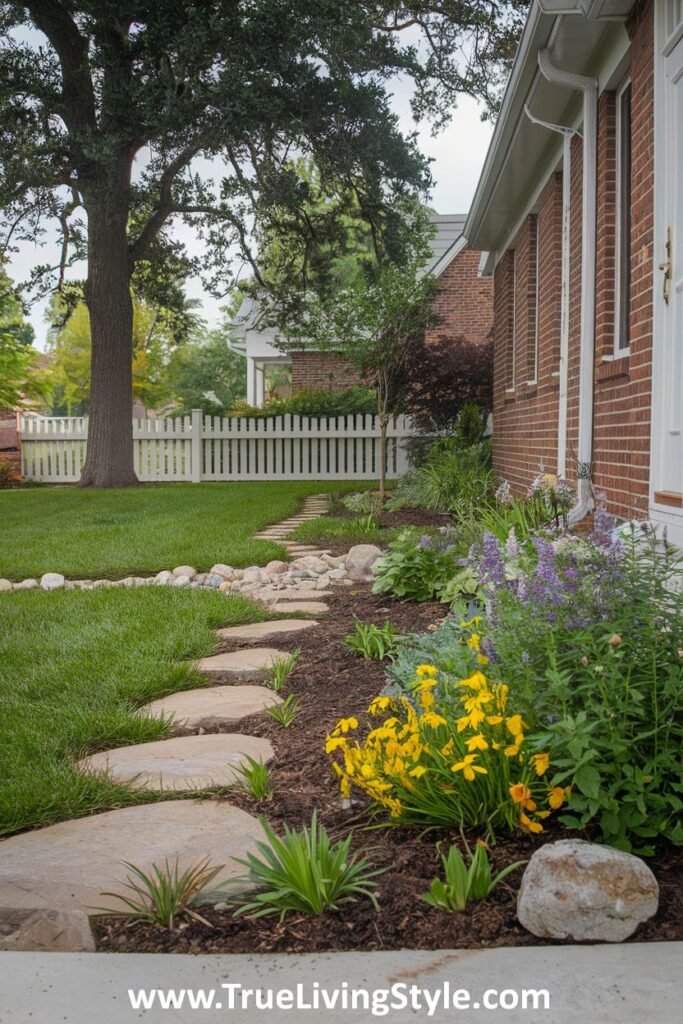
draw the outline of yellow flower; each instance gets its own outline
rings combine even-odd
[[[472,633],[467,641],[467,646],[474,650],[476,652],[480,652],[480,637],[478,633]]]
[[[482,616],[475,616],[467,621],[462,621],[459,626],[464,629],[472,627],[476,627],[482,620]]]
[[[494,715],[492,716],[487,716],[486,720],[488,725],[495,726],[501,724],[503,721],[503,716],[499,715]]]
[[[377,696],[372,701],[368,709],[369,713],[373,715],[376,715],[385,711],[391,706],[391,698],[384,696]]]
[[[509,688],[506,684],[497,684],[494,688],[494,693],[497,705],[501,712],[505,710],[508,698]]]
[[[476,778],[475,773],[483,774],[487,774],[487,770],[479,765],[474,764],[477,758],[477,754],[467,754],[462,761],[455,764],[450,768],[452,772],[462,771],[464,778],[468,781],[472,781]]]
[[[475,750],[488,750],[489,744],[481,734],[476,734],[468,739],[466,742],[467,749],[471,752]]]
[[[420,720],[422,724],[426,725],[432,728],[437,728],[442,725],[446,725],[447,723],[446,719],[432,711],[428,711],[422,715]]]
[[[426,664],[422,664],[417,667],[416,671],[417,677],[422,677],[431,675],[435,675],[438,673],[438,669],[432,665]]]
[[[349,779],[343,776],[340,780],[340,791],[342,798],[349,799],[351,792],[351,783]]]
[[[516,738],[520,736],[525,725],[521,715],[517,714],[506,719],[506,726],[511,735]]]
[[[440,753],[448,758],[453,752],[453,745],[454,747],[453,739],[450,739],[441,749]]]
[[[519,735],[513,745],[508,746],[504,748],[504,753],[506,757],[510,758],[516,756],[519,752],[521,745],[523,741],[523,737]]]
[[[329,754],[340,748],[346,747],[348,741],[342,737],[334,737],[328,736],[326,740],[325,751],[328,755]]]
[[[556,810],[560,808],[565,801],[567,795],[565,789],[559,786],[555,786],[550,790],[549,799],[548,801],[551,808]]]
[[[418,765],[409,772],[409,776],[416,778],[420,778],[426,773],[427,769],[425,766]]]
[[[429,710],[435,706],[435,699],[433,693],[428,689],[423,689],[420,693],[419,700],[421,705],[424,709]]]
[[[483,666],[487,666],[489,663],[489,658],[483,654],[479,653],[476,657],[477,663]]]
[[[532,795],[530,789],[523,783],[510,784],[509,791],[513,802],[525,805]]]
[[[486,679],[483,673],[479,671],[476,671],[468,678],[460,680],[459,685],[478,692],[486,687],[487,683]]]
[[[547,770],[549,766],[549,755],[546,753],[540,753],[532,756],[531,760],[534,766],[537,776],[542,776]]]
[[[520,824],[525,830],[535,834],[543,832],[543,826],[538,822],[533,821],[526,815],[523,812],[520,816]]]
[[[354,730],[358,728],[358,720],[352,716],[351,717],[340,720],[337,724],[335,732],[340,731],[346,733],[351,730]]]

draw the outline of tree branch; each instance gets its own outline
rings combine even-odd
[[[130,247],[130,255],[133,262],[142,258],[170,215],[175,212],[173,208],[172,193],[174,182],[180,172],[202,148],[203,140],[198,139],[181,151],[177,155],[167,166],[161,176],[159,184],[159,202],[157,208],[150,216],[137,239]]]

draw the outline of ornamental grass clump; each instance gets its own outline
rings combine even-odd
[[[519,828],[531,834],[543,832],[543,821],[567,799],[564,787],[550,787],[547,780],[550,763],[547,753],[530,751],[523,716],[508,707],[508,686],[490,682],[479,668],[465,679],[439,679],[438,669],[428,663],[418,667],[410,696],[377,696],[368,707],[369,715],[382,720],[362,738],[355,738],[360,726],[355,717],[340,720],[326,741],[326,752],[335,755],[333,770],[339,779],[342,796],[348,797],[354,787],[366,793],[379,814],[388,814],[393,823],[445,827],[482,827],[493,837],[498,830]],[[469,643],[479,644],[474,633]]]

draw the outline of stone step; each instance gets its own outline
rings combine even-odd
[[[121,909],[122,905],[102,895],[103,891],[121,891],[127,872],[120,861],[128,861],[147,871],[153,862],[161,866],[167,858],[172,866],[177,858],[181,871],[207,857],[217,866],[223,864],[224,868],[214,884],[218,886],[243,873],[243,867],[230,860],[231,856],[244,857],[264,835],[255,818],[223,801],[183,799],[123,808],[60,823],[5,839],[0,844],[0,907],[80,910],[91,915],[100,907]]]
[[[151,702],[143,706],[139,711],[151,717],[173,718],[174,731],[208,729],[236,722],[245,717],[262,712],[268,707],[282,703],[281,699],[268,687],[245,685],[208,687],[179,692]]]
[[[249,594],[249,598],[270,604],[277,602],[281,602],[294,600],[299,601],[315,601],[332,596],[333,591],[325,589],[317,590],[313,588],[309,589],[299,588],[286,588],[286,589],[275,591],[265,590],[253,592]]]
[[[290,614],[290,613],[320,615],[326,614],[329,610],[329,606],[325,603],[320,601],[306,601],[298,600],[296,601],[278,601],[270,605],[270,610],[277,613],[281,613]]]
[[[123,747],[91,755],[78,763],[79,770],[86,773],[106,773],[113,781],[133,784],[134,788],[155,791],[189,791],[231,785],[240,777],[236,770],[245,760],[246,755],[266,762],[274,756],[269,740],[238,734],[208,734],[180,737]]]
[[[200,671],[208,673],[220,673],[242,680],[258,680],[263,678],[276,661],[288,658],[290,653],[273,648],[264,647],[229,653],[223,653],[204,658],[198,664]]]
[[[216,630],[216,634],[222,639],[238,644],[257,642],[265,643],[280,638],[286,638],[315,627],[319,624],[313,620],[303,619],[286,619],[239,626],[226,627]]]

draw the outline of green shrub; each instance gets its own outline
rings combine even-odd
[[[434,538],[428,535],[421,536],[412,530],[405,530],[389,546],[388,550],[375,564],[374,571],[376,578],[373,588],[373,593],[389,593],[396,597],[419,601],[437,599],[443,585],[456,573],[458,552],[447,537]]]
[[[378,517],[382,511],[382,501],[379,492],[365,491],[350,494],[342,498],[342,503],[345,508],[357,515],[364,517]]]
[[[286,399],[274,399],[268,402],[262,407],[249,406],[246,402],[237,403],[231,411],[231,415],[241,417],[266,417],[286,415],[294,415],[310,417],[325,417],[355,415],[375,415],[377,410],[375,392],[371,389],[359,385],[352,388],[334,391],[319,389],[302,390]]]
[[[259,820],[268,840],[256,842],[258,853],[248,853],[245,859],[233,858],[249,870],[243,880],[258,890],[242,899],[234,916],[245,915],[256,918],[279,912],[281,920],[289,912],[306,913],[320,915],[327,910],[337,910],[341,904],[367,896],[376,907],[375,878],[382,872],[373,868],[365,856],[351,853],[351,835],[333,844],[326,830],[317,824],[317,816],[314,810],[310,827],[293,830],[285,826],[283,839],[276,836],[263,819]]]
[[[454,436],[440,439],[432,444],[422,464],[405,477],[396,488],[396,500],[407,502],[415,506],[450,513],[457,522],[467,519],[477,519],[482,510],[490,506],[493,500],[493,475],[491,469],[491,449],[488,440],[464,448]]]

